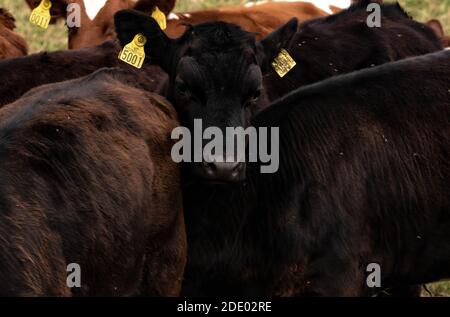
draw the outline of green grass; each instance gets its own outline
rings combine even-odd
[[[426,290],[422,291],[422,296],[435,296],[446,297],[450,297],[450,281],[442,281],[444,282],[439,282],[431,284],[428,284],[427,287],[429,289],[430,293],[429,294]]]
[[[400,2],[413,16],[416,19],[423,22],[430,20],[432,18],[438,18],[443,25],[445,29],[447,34],[450,34],[450,0],[401,0]]]
[[[67,31],[64,22],[60,21],[58,24],[52,25],[46,30],[40,28],[29,23],[28,19],[31,12],[26,4],[25,0],[0,0],[0,8],[6,8],[13,14],[16,20],[17,32],[25,38],[28,44],[30,53],[41,51],[52,51],[67,48]]]
[[[32,53],[46,50],[50,51],[67,48],[67,32],[63,22],[49,26],[48,30],[44,30],[29,24],[28,19],[30,12],[24,0],[0,0],[0,7],[6,8],[10,10],[16,18],[17,22],[17,32],[24,36],[29,46],[30,53]],[[450,34],[450,0],[399,0],[402,5],[416,20],[425,22],[433,18],[438,18],[443,24],[447,34]],[[251,2],[251,0],[179,0],[175,11],[186,11],[202,9],[221,6],[233,5]],[[450,296],[450,282],[441,282],[428,285],[428,288],[434,296]],[[428,296],[428,292],[424,291],[424,296]]]

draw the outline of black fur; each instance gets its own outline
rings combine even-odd
[[[275,174],[259,174],[258,168],[249,168],[247,182],[238,187],[206,189],[199,184],[185,190],[185,202],[188,218],[190,257],[184,285],[184,295],[288,295],[357,296],[374,294],[378,290],[365,287],[366,265],[374,261],[382,266],[382,287],[419,284],[450,277],[450,249],[448,245],[450,220],[450,160],[450,96],[448,83],[450,78],[450,52],[445,51],[338,77],[298,90],[268,108],[254,119],[255,126],[280,126],[280,171]],[[207,189],[212,197],[205,198]]]
[[[366,220],[343,209],[359,202],[360,197],[353,192],[347,197],[338,189],[319,184],[335,163],[340,164],[341,156],[357,149],[351,136],[347,134],[347,121],[359,112],[356,107],[342,108],[341,120],[332,125],[320,105],[316,114],[306,126],[310,131],[299,131],[294,118],[299,118],[293,110],[288,114],[272,110],[254,120],[268,119],[267,126],[282,125],[281,148],[292,153],[282,152],[280,174],[260,176],[258,165],[248,164],[247,181],[241,184],[221,185],[206,183],[185,175],[186,187],[184,193],[190,251],[184,291],[185,295],[367,295],[371,291],[364,288],[362,272],[365,262],[360,249],[350,249],[350,243],[357,237],[366,237]],[[441,48],[436,36],[423,25],[413,21],[397,8],[389,5],[383,7],[388,13],[383,25],[396,27],[369,31],[365,21],[368,13],[359,5],[337,17],[313,20],[305,23],[296,34],[297,23],[294,19],[259,43],[247,42],[248,34],[234,35],[238,28],[217,23],[191,27],[179,40],[168,39],[150,17],[130,11],[119,12],[116,16],[117,33],[122,44],[128,43],[136,33],[144,33],[152,44],[146,49],[150,59],[161,66],[169,73],[170,81],[168,97],[173,101],[183,125],[191,128],[194,118],[202,118],[206,126],[247,126],[260,107],[242,102],[255,92],[253,85],[262,81],[256,66],[263,72],[268,71],[270,63],[281,47],[305,47],[303,42],[306,38],[310,44],[319,33],[320,39],[307,52],[300,50],[291,52],[298,64],[284,79],[269,73],[265,80],[272,96],[283,95],[302,85],[333,76],[415,55],[433,52]],[[331,90],[319,89],[320,103],[332,103],[336,96],[345,97],[336,88]],[[345,183],[351,175],[351,165],[342,170],[337,165],[331,174],[337,182]],[[368,91],[368,87],[356,92],[348,91],[344,104],[359,102],[362,94]],[[312,148],[303,137],[305,133],[312,141],[317,133],[319,148]],[[316,161],[299,161],[301,155],[313,155]],[[255,76],[244,76],[251,67]],[[362,239],[365,247],[369,248],[370,243]],[[388,85],[385,89],[394,89],[396,85]],[[398,37],[397,29],[406,36]],[[316,280],[319,286],[309,286]],[[368,179],[367,187],[374,186]],[[193,163],[184,166],[193,169]],[[349,259],[358,260],[349,264]],[[385,83],[381,77],[379,84]]]
[[[298,32],[284,48],[292,55],[297,64],[285,77],[281,78],[272,70],[265,76],[264,82],[269,97],[272,101],[301,86],[313,83],[334,76],[404,58],[421,55],[437,51],[443,48],[439,39],[427,25],[414,21],[403,9],[398,3],[381,5],[381,28],[368,27],[366,21],[370,12],[366,12],[367,4],[372,1],[362,1],[337,14],[304,22],[300,26]]]

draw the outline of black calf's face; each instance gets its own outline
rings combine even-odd
[[[297,28],[297,20],[293,20],[260,42],[256,42],[254,34],[247,33],[235,25],[219,22],[212,22],[190,27],[181,38],[174,40],[168,38],[160,29],[156,22],[147,15],[128,10],[117,13],[115,19],[116,30],[122,45],[128,44],[136,34],[141,33],[147,37],[148,43],[145,48],[146,54],[152,62],[159,64],[169,75],[170,80],[169,97],[177,109],[182,125],[188,128],[193,139],[195,133],[201,133],[210,128],[223,133],[222,151],[215,151],[208,157],[208,152],[202,152],[203,162],[189,163],[189,168],[197,177],[214,182],[237,182],[245,179],[245,162],[240,162],[245,155],[238,147],[236,137],[227,138],[227,128],[246,128],[251,116],[252,111],[262,92],[262,80],[263,74],[284,45],[294,35]],[[204,136],[202,145],[202,149],[210,142],[212,138]],[[192,155],[198,150],[192,142]],[[235,142],[234,147],[226,145],[231,141]]]
[[[208,47],[206,43],[194,38],[185,55],[181,57],[174,75],[173,90],[172,88],[173,99],[183,125],[194,131],[194,120],[200,118],[203,130],[210,128],[218,128],[225,137],[227,127],[246,127],[250,118],[251,108],[261,95],[262,85],[262,73],[256,59],[256,54],[250,45],[254,45],[254,39],[245,46],[238,46],[221,50]],[[207,180],[233,182],[245,180],[245,162],[239,162],[238,158],[244,155],[236,146],[233,151],[226,151],[226,144],[228,139],[224,138],[222,153],[214,152],[210,161],[191,164],[191,171],[197,176]],[[237,143],[237,139],[233,138],[233,142]],[[210,141],[205,140],[203,145]]]
[[[213,52],[200,49],[199,52],[194,52],[190,55],[183,56],[180,60],[174,78],[172,94],[182,122],[186,126],[191,127],[195,119],[202,119],[203,128],[212,127],[217,127],[225,131],[225,127],[245,127],[249,118],[249,108],[259,99],[262,89],[262,73],[253,52],[236,49],[228,52]]]
[[[218,52],[199,45],[196,49],[192,49],[189,54],[181,58],[174,76],[173,92],[173,99],[183,125],[194,131],[194,123],[196,118],[201,120],[203,130],[214,127],[222,131],[222,135],[226,136],[226,127],[246,127],[249,120],[250,109],[260,96],[262,88],[262,74],[260,68],[256,62],[255,54],[252,50],[236,48],[226,51]],[[202,162],[190,165],[191,170],[196,176],[213,181],[227,181],[234,182],[243,180],[245,176],[245,162],[239,162],[238,157],[243,155],[235,146],[232,152],[226,152],[226,139],[224,139],[222,153],[213,153],[212,162]],[[205,140],[204,146],[210,140]]]

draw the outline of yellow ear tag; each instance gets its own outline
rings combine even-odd
[[[285,49],[281,49],[281,50],[279,54],[274,60],[272,63],[273,68],[281,78],[282,78],[288,73],[296,66],[296,62],[295,61]]]
[[[50,9],[52,6],[52,4],[50,0],[42,0],[39,5],[39,6],[34,9],[31,14],[29,19],[30,23],[31,23],[45,29],[47,29],[50,22],[51,17],[50,13]]]
[[[152,18],[156,20],[156,21],[159,25],[161,29],[161,30],[165,30],[167,27],[166,17],[164,13],[156,6],[155,6],[151,15]]]
[[[145,52],[144,47],[147,41],[146,37],[141,34],[137,34],[130,43],[125,46],[119,54],[118,59],[139,69],[141,68],[145,59]]]

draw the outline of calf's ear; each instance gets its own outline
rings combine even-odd
[[[67,0],[51,0],[52,6],[50,10],[51,18],[50,24],[54,24],[57,20],[62,19],[66,19],[67,15],[67,7],[71,1]],[[27,3],[31,10],[35,8],[40,4],[41,0],[26,0]]]
[[[168,73],[171,74],[171,65],[174,65],[173,60],[175,55],[176,42],[168,37],[161,29],[157,22],[147,13],[139,12],[135,10],[121,10],[114,15],[116,33],[122,47],[126,45],[132,41],[135,35],[142,34],[146,37],[147,41],[144,48],[145,48],[146,60],[150,59],[151,62],[157,64]]]
[[[288,49],[289,43],[295,35],[297,31],[298,27],[298,18],[293,18],[284,25],[267,36],[259,42],[259,48],[258,57],[261,68],[263,72],[267,72],[270,68],[272,62],[280,52],[281,49]]]
[[[148,13],[151,13],[154,7],[157,6],[166,16],[170,14],[174,8],[177,1],[173,0],[138,0],[134,7],[135,10]]]

